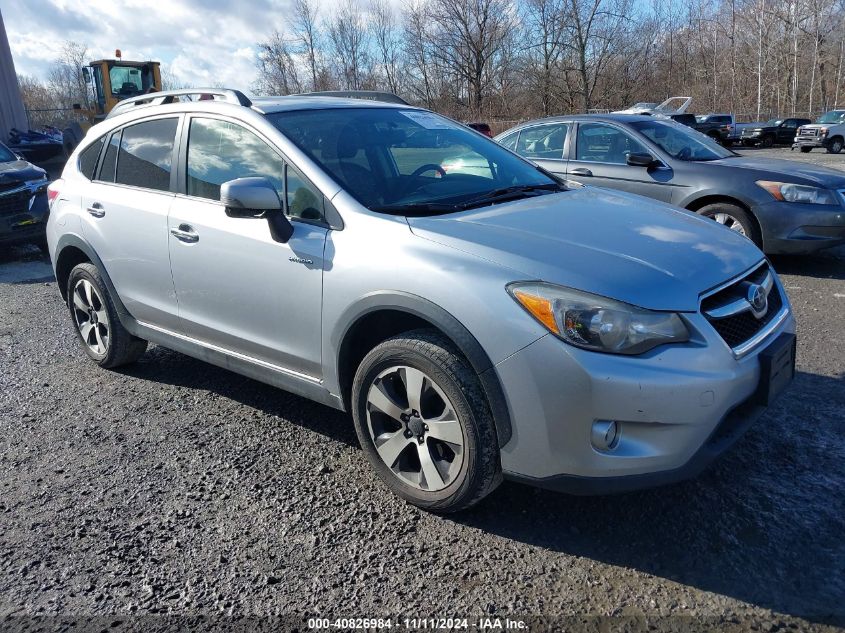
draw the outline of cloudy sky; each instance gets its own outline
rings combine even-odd
[[[256,80],[255,45],[276,28],[282,30],[289,0],[0,0],[0,6],[17,72],[44,78],[51,63],[57,56],[65,39],[88,44],[91,59],[113,58],[115,48],[120,48],[125,59],[161,61],[178,82],[199,86],[219,83],[248,91]]]

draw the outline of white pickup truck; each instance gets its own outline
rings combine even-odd
[[[804,153],[810,152],[813,148],[824,147],[828,153],[836,154],[840,153],[845,145],[845,110],[837,109],[823,114],[815,123],[800,126],[791,149],[798,147]]]

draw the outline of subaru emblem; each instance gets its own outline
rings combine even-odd
[[[757,318],[763,317],[767,309],[767,294],[765,288],[758,284],[753,284],[749,286],[746,297],[747,301],[751,306],[752,310]]]

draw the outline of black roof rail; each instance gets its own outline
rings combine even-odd
[[[175,90],[155,92],[134,96],[121,100],[109,113],[106,118],[123,113],[133,107],[162,105],[176,102],[177,97],[196,95],[201,98],[207,95],[211,97],[219,97],[218,101],[248,107],[252,106],[252,101],[240,91],[232,89],[208,88],[192,88]]]
[[[403,105],[410,105],[400,97],[393,93],[381,91],[357,90],[350,90],[346,91],[320,91],[296,94],[289,96],[306,97],[331,97],[350,98],[385,102]]]

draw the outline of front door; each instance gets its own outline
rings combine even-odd
[[[637,194],[668,202],[671,198],[673,170],[666,166],[651,168],[627,165],[627,156],[633,153],[654,154],[630,134],[618,127],[605,123],[592,123],[578,122],[574,152],[574,158],[569,161],[567,167],[567,178],[585,185],[591,185],[610,188]]]
[[[199,341],[317,379],[321,376],[321,316],[324,249],[328,230],[323,221],[323,196],[255,133],[238,124],[221,119],[193,117],[189,123],[185,194],[176,195],[168,220],[171,265],[184,334]],[[263,175],[274,183],[295,230],[288,244],[274,241],[265,218],[230,218],[220,200],[220,185],[231,179]]]

